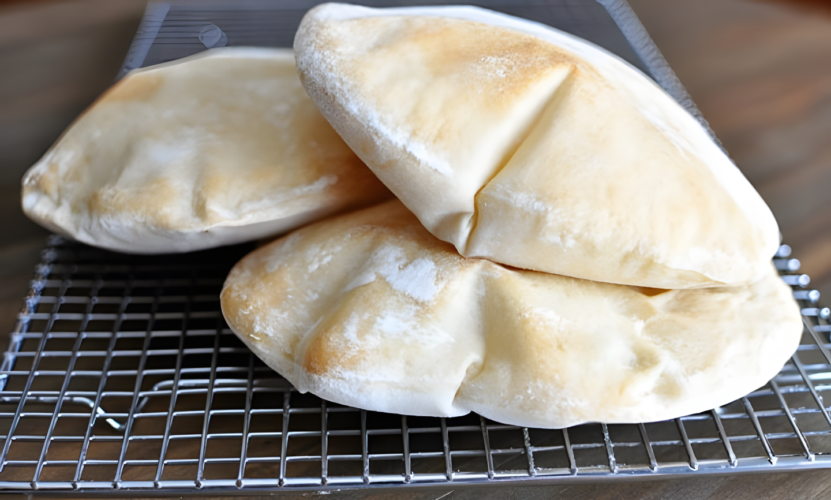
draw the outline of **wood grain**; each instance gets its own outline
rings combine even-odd
[[[803,264],[802,271],[812,276],[812,286],[820,289],[823,297],[831,298],[831,15],[816,15],[816,9],[831,14],[831,2],[754,2],[735,0],[629,0],[632,6],[734,160],[772,208],[784,237]]]
[[[123,60],[141,17],[145,4],[144,0],[78,0],[70,2],[39,2],[35,4],[0,5],[0,214],[0,276],[2,280],[0,290],[0,343],[5,344],[26,293],[34,264],[39,260],[39,250],[48,232],[25,217],[20,209],[19,198],[20,180],[25,170],[37,160],[80,112],[111,84]]]
[[[570,500],[613,500],[628,499],[651,500],[721,500],[796,499],[829,498],[831,494],[831,484],[826,470],[796,473],[726,475],[717,477],[660,479],[619,483],[574,484],[550,486],[518,486],[480,485],[476,487],[424,488],[414,487],[405,489],[351,490],[347,488],[330,490],[325,496],[318,493],[302,492],[277,492],[266,495],[245,495],[249,499],[316,498],[346,499],[425,500],[478,500],[484,498],[511,500],[540,500],[547,499]],[[206,491],[201,495],[215,499],[240,498]],[[155,497],[151,498],[183,498],[180,496]],[[135,498],[146,498],[139,493]]]

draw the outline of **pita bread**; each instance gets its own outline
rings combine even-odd
[[[476,8],[450,7],[375,9],[329,3],[311,10],[303,20],[294,42],[302,83],[327,119],[350,146],[436,237],[453,244],[463,256],[486,258],[512,266],[605,282],[673,289],[745,284],[765,277],[780,240],[776,221],[763,200],[697,121],[650,79],[613,55],[582,40],[549,27]]]
[[[300,85],[291,49],[226,48],[210,50],[192,57],[131,72],[108,91],[71,126],[41,160],[28,171],[23,180],[22,207],[30,218],[54,231],[95,246],[131,253],[185,252],[275,235],[340,211],[374,203],[392,196],[331,128]]]
[[[487,260],[462,258],[450,245],[433,237],[398,200],[308,226],[251,253],[231,270],[221,294],[222,311],[230,327],[254,353],[298,388],[332,401],[370,410],[425,416],[457,416],[473,411],[498,421],[516,425],[559,428],[590,421],[623,423],[668,419],[726,404],[761,386],[774,376],[799,345],[802,329],[800,313],[789,288],[769,265],[767,276],[751,286],[685,290],[659,290],[608,284],[504,267]]]

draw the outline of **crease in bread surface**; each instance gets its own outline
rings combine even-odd
[[[299,84],[292,50],[245,47],[213,49],[187,58],[134,71],[113,86],[82,114],[23,179],[22,206],[29,217],[57,232],[96,246],[133,253],[158,253],[191,251],[278,234],[333,213],[374,203],[391,195],[327,123]]]
[[[304,86],[336,131],[435,236],[454,245],[464,256],[488,258],[511,266],[607,282],[671,289],[747,284],[763,277],[779,242],[778,226],[768,207],[725,154],[711,140],[701,125],[653,82],[620,59],[580,39],[539,24],[471,7],[435,7],[372,9],[342,4],[327,4],[311,10],[303,20],[295,40],[298,69]]]
[[[800,314],[788,288],[770,265],[767,276],[752,285],[688,290],[659,290],[602,283],[501,266],[486,259],[464,258],[449,244],[432,236],[398,200],[310,225],[251,253],[236,265],[227,278],[221,296],[222,311],[231,329],[267,364],[304,392],[309,391],[325,399],[365,409],[411,415],[456,416],[474,411],[486,417],[514,425],[556,428],[587,422],[627,423],[673,418],[726,404],[761,386],[777,373],[798,345],[802,330]]]

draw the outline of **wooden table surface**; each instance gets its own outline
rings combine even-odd
[[[737,164],[773,209],[785,239],[828,304],[831,297],[831,1],[653,0],[629,1]],[[2,0],[0,4],[0,214],[0,343],[5,345],[46,232],[26,220],[19,209],[19,180],[26,168],[38,158],[71,120],[113,81],[143,11],[144,1],[79,0],[67,2],[40,2],[35,7]],[[831,496],[831,474],[824,471],[656,480],[619,484],[598,484],[502,489],[493,492],[500,498],[664,498],[685,499],[826,498]],[[396,495],[366,493],[366,498],[439,498],[452,489]],[[443,498],[479,498],[486,490],[477,489],[450,493]]]
[[[794,253],[824,297],[831,299],[831,1],[799,2],[754,2],[738,0],[631,0],[630,3],[731,156],[773,210],[786,243],[793,247]]]

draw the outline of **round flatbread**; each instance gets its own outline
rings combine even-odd
[[[63,135],[23,179],[22,206],[28,217],[52,230],[91,245],[131,253],[186,252],[278,234],[339,211],[375,203],[392,196],[326,122],[299,83],[291,49],[220,48],[169,63],[133,71],[100,97]]]
[[[601,283],[506,267],[483,259],[464,259],[451,245],[434,238],[400,202],[394,201],[305,227],[249,254],[231,270],[221,294],[222,311],[230,327],[255,354],[303,392],[309,391],[325,399],[365,409],[412,415],[455,417],[472,411],[501,422],[526,426],[558,428],[593,421],[623,423],[668,419],[721,406],[754,390],[774,376],[798,346],[802,330],[800,312],[789,288],[770,265],[766,277],[751,286],[677,290],[659,290]]]
[[[700,123],[645,75],[610,53],[572,35],[535,23],[472,7],[435,7],[372,9],[341,4],[323,4],[307,13],[294,40],[298,69],[305,88],[338,133],[435,236],[454,245],[463,256],[487,258],[511,266],[605,282],[664,288],[687,288],[747,284],[765,277],[779,242],[778,226],[770,210],[737,168],[711,139]]]

